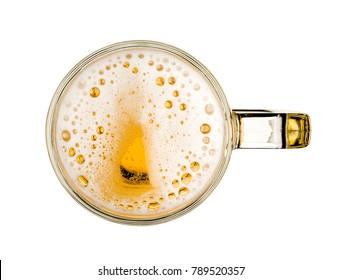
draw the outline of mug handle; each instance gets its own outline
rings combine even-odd
[[[302,148],[309,145],[311,134],[311,127],[309,115],[303,113],[287,112],[280,112],[269,110],[233,110],[235,142],[234,148],[243,149],[251,148],[270,149],[276,148],[281,149]]]

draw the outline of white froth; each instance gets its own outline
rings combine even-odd
[[[56,122],[56,141],[60,158],[64,171],[72,182],[76,191],[102,209],[120,215],[130,215],[141,216],[162,214],[182,206],[198,197],[210,183],[222,158],[225,129],[224,115],[222,111],[220,102],[206,78],[198,71],[182,59],[165,51],[145,48],[133,48],[117,51],[104,56],[88,65],[71,81],[62,98]],[[120,160],[123,153],[122,149],[136,132],[130,130],[140,126],[144,144],[150,187],[140,193],[138,197],[123,193],[110,186],[108,181],[117,186],[121,183]],[[188,185],[180,181],[184,173],[192,174],[192,180]],[[99,97],[93,97],[89,94],[94,86],[100,90]],[[65,129],[72,135],[68,141],[62,140],[62,133]],[[205,135],[200,129],[203,124],[209,125],[210,131]],[[200,166],[199,170],[191,171],[191,162],[198,162]],[[84,176],[88,181],[86,187],[78,180],[79,176]],[[81,164],[76,160],[78,155],[83,155],[86,161]],[[172,180],[179,180],[179,187],[172,187]],[[73,156],[69,155],[69,148],[74,148],[77,153]],[[160,205],[151,210],[148,205],[156,202]],[[100,134],[96,131],[99,126],[104,127],[104,133]],[[171,101],[171,108],[165,108],[165,101]],[[209,137],[209,141],[203,141],[204,137]],[[188,192],[179,190],[186,187]],[[96,140],[92,140],[92,135],[96,135]],[[177,89],[179,95],[173,93]],[[157,81],[162,82],[158,86]]]

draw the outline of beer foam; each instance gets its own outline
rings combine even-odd
[[[185,206],[200,196],[210,184],[222,159],[225,149],[223,136],[227,134],[224,116],[219,98],[205,76],[189,63],[174,54],[162,50],[144,47],[139,47],[114,51],[101,57],[84,67],[69,83],[61,98],[57,114],[55,140],[63,171],[77,193],[99,208],[114,215],[141,218],[162,215]]]

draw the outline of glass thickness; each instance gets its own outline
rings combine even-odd
[[[310,119],[306,114],[268,111],[264,110],[231,110],[221,87],[210,71],[196,59],[187,53],[173,46],[153,41],[127,41],[105,47],[89,55],[82,60],[67,74],[58,87],[53,97],[47,117],[46,126],[46,139],[49,156],[56,175],[69,194],[81,205],[96,215],[113,222],[132,225],[148,225],[166,222],[183,215],[192,210],[204,201],[219,183],[226,170],[233,149],[242,148],[300,148],[308,145],[310,138]],[[72,147],[70,137],[77,137],[68,130],[63,130],[58,122],[68,96],[72,90],[74,83],[78,82],[78,89],[82,89],[86,103],[101,101],[104,96],[116,93],[115,85],[119,88],[122,79],[109,80],[102,75],[111,74],[130,75],[129,79],[136,82],[139,76],[144,83],[145,77],[149,72],[158,74],[151,81],[154,89],[160,90],[159,96],[171,96],[158,104],[154,104],[155,112],[169,112],[178,108],[174,115],[168,114],[166,119],[168,124],[179,115],[191,112],[178,123],[179,127],[185,124],[186,119],[193,119],[181,135],[189,136],[192,128],[193,132],[200,141],[200,150],[201,156],[194,160],[193,153],[190,149],[184,158],[188,159],[187,164],[178,167],[180,172],[172,172],[178,176],[167,182],[175,188],[166,194],[157,197],[153,194],[149,198],[125,203],[115,196],[115,192],[106,197],[90,196],[95,190],[90,186],[101,180],[115,188],[115,183],[104,180],[102,175],[94,179],[83,168],[89,158],[81,154],[79,142]],[[143,142],[151,132],[159,130],[158,118],[147,120],[148,128],[139,126],[134,119],[124,123],[124,129],[133,131],[125,142],[128,147],[118,173],[127,188],[119,188],[120,195],[127,198],[130,194],[142,193],[141,189],[149,192],[153,176],[143,169],[154,160],[140,152],[148,142]],[[117,138],[109,132],[113,125],[109,122],[106,127],[99,125],[96,120],[96,127],[90,136],[92,149],[100,149],[99,142],[105,134]],[[140,84],[134,88],[127,87],[128,82],[123,84],[125,95],[117,103],[141,96],[144,85]],[[98,73],[97,82],[88,88],[85,82],[78,79],[90,68],[94,70],[90,73]],[[210,120],[221,120],[219,134],[215,127],[203,121],[198,123],[202,116],[210,115]],[[213,165],[203,164],[200,160],[211,156],[215,158]],[[110,57],[110,63],[102,68],[96,68],[105,57]],[[204,93],[212,94],[215,101],[206,105],[199,105],[209,99]],[[188,71],[201,81],[201,87],[188,76]],[[133,107],[133,103],[127,102],[127,106],[133,108],[129,114],[136,114],[140,110]],[[85,173],[71,174],[73,164]],[[78,128],[85,134],[92,130],[91,126]],[[213,143],[220,143],[218,149],[207,149]],[[147,100],[146,105],[152,105],[152,98],[144,97],[140,100]],[[186,86],[179,81],[187,81],[191,90],[185,90]],[[143,171],[139,172],[129,170],[136,166]],[[116,113],[106,112],[108,120]],[[166,56],[156,58],[158,52],[162,52]],[[136,137],[136,141],[129,143],[131,136]],[[106,187],[103,192],[108,193],[113,192]],[[181,74],[173,74],[172,67]],[[75,126],[72,133],[79,135]],[[178,148],[173,153],[186,151]],[[111,144],[101,142],[102,147]],[[206,171],[210,175],[204,180]],[[63,116],[66,121],[70,116]],[[103,152],[101,159],[106,158]],[[204,111],[197,112],[193,108]],[[148,117],[154,115],[148,112]],[[172,204],[172,199],[178,202]],[[92,164],[86,167],[91,169]],[[141,61],[146,61],[142,66]],[[179,141],[183,143],[185,138]],[[113,62],[116,58],[118,63]],[[106,106],[103,102],[101,107]],[[113,108],[117,107],[115,102]],[[94,117],[96,112],[92,112]],[[142,209],[140,214],[138,209]]]

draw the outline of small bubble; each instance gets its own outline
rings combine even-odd
[[[97,137],[96,135],[92,135],[91,138],[92,141],[96,141]]]
[[[92,87],[90,91],[90,96],[94,98],[98,97],[100,95],[100,91],[99,88],[95,87]]]
[[[187,187],[183,187],[179,189],[178,194],[182,196],[188,194],[189,190]]]
[[[132,209],[133,211],[133,206],[132,205],[128,205],[126,206],[127,210],[131,211]]]
[[[188,77],[189,73],[186,71],[184,71],[183,74],[184,77]]]
[[[72,147],[71,147],[68,152],[68,155],[71,157],[75,156],[76,152],[76,150]]]
[[[153,66],[154,64],[154,62],[153,61],[149,61],[148,64],[149,66]]]
[[[156,70],[158,71],[162,71],[163,69],[163,65],[159,64],[156,66]]]
[[[163,86],[165,81],[164,82],[164,78],[162,77],[158,77],[156,80],[156,84],[159,86]]]
[[[172,108],[173,104],[172,101],[168,100],[166,102],[165,100],[164,106],[168,109]]]
[[[162,57],[162,61],[165,63],[168,63],[169,61],[169,59],[165,57],[163,59]]]
[[[105,85],[106,81],[106,80],[102,78],[102,79],[99,80],[100,85]]]
[[[172,93],[172,94],[174,97],[178,97],[179,95],[179,91],[178,90],[174,90]]]
[[[85,161],[85,157],[84,156],[80,154],[80,155],[77,156],[76,160],[79,164],[83,164]]]
[[[193,172],[197,172],[200,168],[200,164],[197,162],[193,162],[190,164],[190,168]]]
[[[198,84],[194,84],[193,87],[193,89],[197,91],[200,90],[200,85]]]
[[[176,83],[176,79],[174,77],[170,77],[168,78],[168,82],[170,85],[174,85]]]
[[[214,149],[210,149],[209,151],[209,155],[212,156],[213,156],[217,153],[216,152]]]
[[[86,82],[84,81],[79,81],[78,86],[79,89],[84,89],[86,86]]]
[[[186,104],[182,103],[179,105],[180,110],[184,111],[185,109],[186,111]]]
[[[175,194],[176,193],[172,192],[168,194],[168,198],[170,199],[174,199],[175,198]]]
[[[172,181],[172,186],[175,188],[177,188],[179,185],[180,184],[178,180],[176,179]]]
[[[96,149],[96,144],[92,144],[91,147],[92,149]]]
[[[131,59],[132,57],[132,55],[131,54],[127,54],[126,57],[127,59]]]
[[[67,115],[64,116],[64,121],[68,121],[69,120],[69,116]]]
[[[150,211],[154,211],[158,209],[159,209],[160,205],[158,202],[151,202],[148,204],[148,208]]]
[[[144,55],[143,54],[139,54],[138,57],[138,58],[143,59],[144,57]]]
[[[106,67],[106,70],[110,70],[111,68],[110,64],[109,66],[108,64]]]
[[[129,68],[130,66],[129,62],[124,62],[123,65],[124,68]]]
[[[125,207],[124,206],[123,204],[119,204],[118,207],[119,208],[121,209]]]
[[[210,125],[209,125],[205,123],[201,125],[200,128],[201,133],[206,134],[210,133],[211,129]]]
[[[209,144],[210,142],[210,138],[208,137],[204,137],[203,140],[204,145],[205,144]]]
[[[150,119],[149,122],[150,123],[152,124],[154,121],[153,119]]]
[[[213,114],[214,110],[214,105],[212,104],[207,104],[205,107],[205,112],[210,115]]]
[[[80,182],[83,187],[87,187],[88,185],[88,181],[86,177],[82,175],[78,177],[79,182]]]
[[[69,131],[67,130],[63,130],[62,133],[62,139],[66,142],[68,142],[70,140],[71,136]]]
[[[102,71],[101,69],[99,72],[100,75],[103,75],[104,73],[103,69]]]
[[[98,126],[96,130],[98,134],[103,134],[104,132],[104,127],[102,126]]]
[[[189,173],[184,173],[181,177],[181,181],[185,184],[187,185],[188,184],[192,181],[192,175]]]
[[[182,171],[186,171],[186,166],[184,164],[181,168]]]
[[[203,171],[207,171],[209,169],[209,165],[207,162],[203,167]]]
[[[139,68],[136,67],[132,68],[132,72],[133,74],[137,74],[138,73],[138,69]]]

